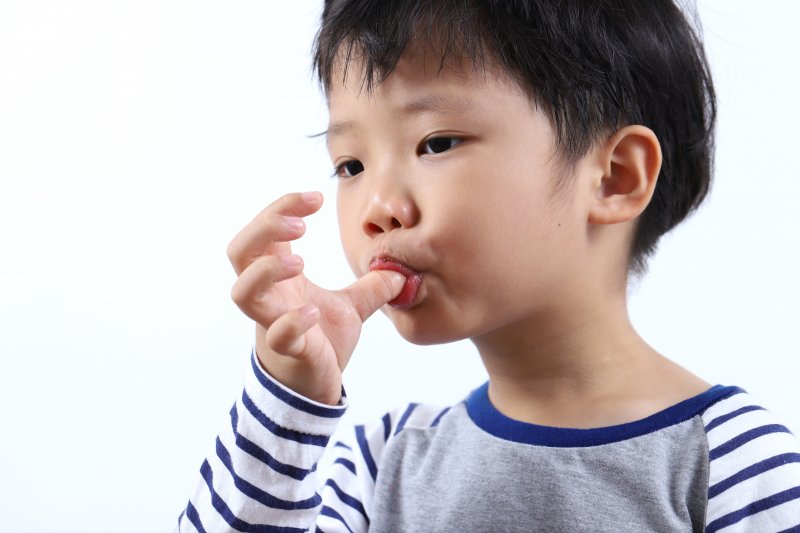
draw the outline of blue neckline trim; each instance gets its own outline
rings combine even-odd
[[[717,385],[700,394],[638,421],[600,428],[584,429],[564,428],[540,425],[518,421],[506,416],[496,409],[488,398],[488,382],[471,393],[465,402],[468,413],[473,422],[485,431],[501,439],[521,443],[553,447],[587,447],[613,443],[644,435],[689,420],[723,398],[744,391],[738,387]]]

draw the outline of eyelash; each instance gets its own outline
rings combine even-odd
[[[364,169],[363,164],[359,161],[355,159],[351,159],[342,162],[335,166],[334,171],[332,177],[347,178],[353,177],[361,173]],[[352,164],[357,162],[361,168],[359,171],[354,174],[348,175],[344,174],[348,165]]]
[[[422,142],[418,150],[419,155],[436,155],[450,150],[464,141],[464,139],[457,137],[439,136],[441,137],[431,137]],[[363,172],[364,168],[363,163],[355,159],[350,159],[342,162],[335,166],[332,177],[347,178],[354,177]],[[449,141],[449,145],[439,152],[434,150],[428,151],[430,143],[435,141]],[[346,174],[348,165],[357,163],[360,168],[357,172]]]
[[[419,150],[423,153],[429,155],[433,155],[447,151],[462,143],[463,139],[459,137],[441,136],[439,137],[432,137],[424,141],[421,145],[422,150]],[[439,152],[429,152],[424,149],[433,141],[451,141],[450,145],[443,150]]]

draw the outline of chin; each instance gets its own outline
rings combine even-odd
[[[426,316],[422,313],[418,313],[414,308],[404,311],[392,310],[387,313],[395,328],[406,341],[418,345],[427,345],[444,344],[458,341],[468,338],[465,332],[452,327],[452,324],[445,324],[443,320]]]

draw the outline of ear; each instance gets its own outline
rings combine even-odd
[[[595,224],[613,224],[633,220],[642,213],[651,200],[661,167],[662,155],[659,141],[653,131],[641,125],[633,125],[624,127],[611,136],[605,145],[599,149],[601,176],[593,183],[594,195],[589,214],[589,222]]]

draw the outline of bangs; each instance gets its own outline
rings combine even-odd
[[[326,1],[322,17],[325,22],[316,37],[313,53],[313,67],[326,94],[334,82],[344,81],[352,61],[359,63],[364,88],[369,91],[386,79],[395,69],[404,53],[415,52],[430,54],[438,64],[439,71],[449,66],[459,67],[469,63],[479,69],[483,68],[487,57],[496,55],[494,50],[487,50],[488,33],[486,26],[487,14],[481,12],[481,7],[472,2],[464,0],[410,0],[389,2],[372,0],[344,1]],[[333,80],[335,73],[341,73],[342,80]]]

